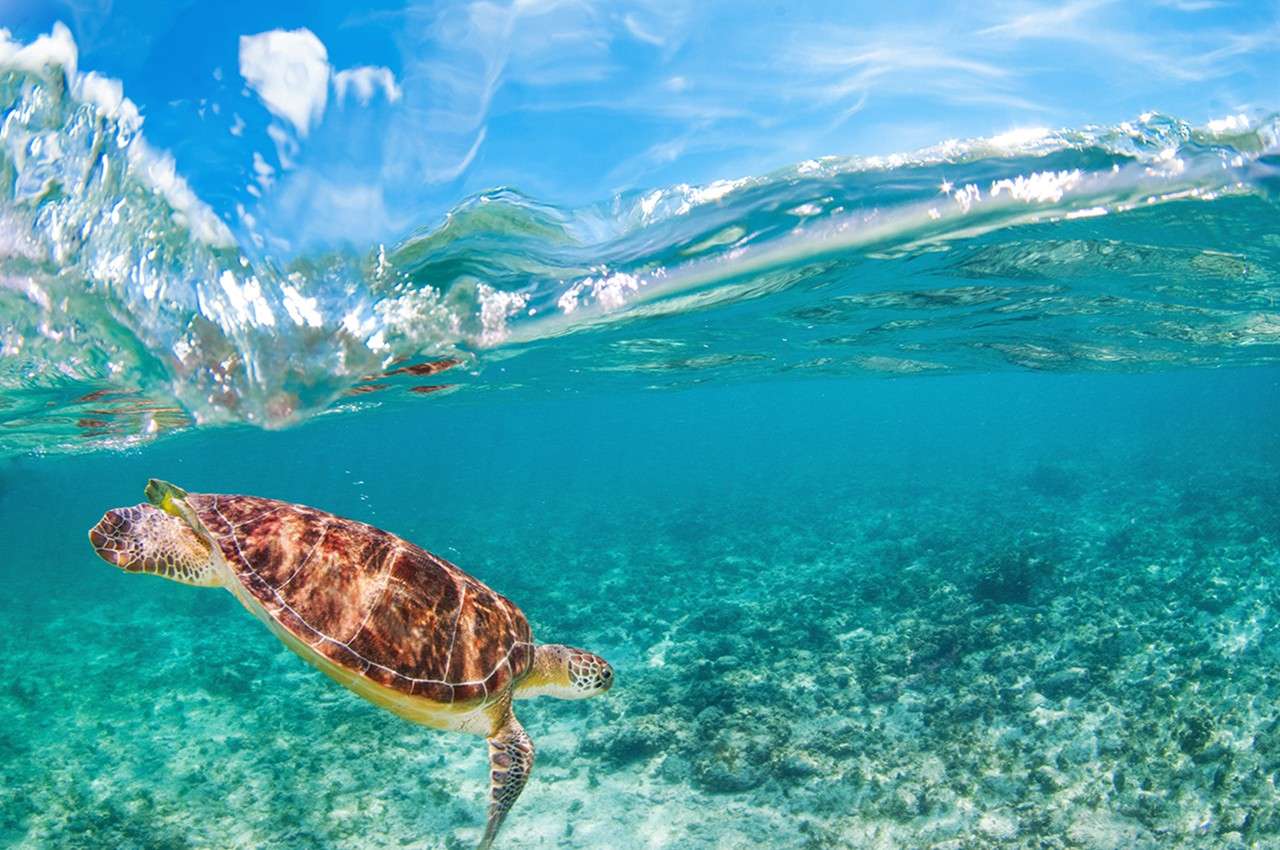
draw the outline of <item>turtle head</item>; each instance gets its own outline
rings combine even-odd
[[[600,656],[581,650],[569,648],[567,660],[568,675],[570,686],[584,698],[607,692],[613,686],[614,674],[611,665]]]
[[[126,572],[159,575],[182,583],[201,586],[216,586],[222,584],[214,567],[214,560],[210,547],[184,520],[150,504],[139,505],[109,510],[89,532],[90,542],[99,557]]]
[[[582,699],[607,692],[613,686],[614,674],[611,665],[598,655],[566,645],[548,644],[536,646],[533,666],[529,674],[516,690],[516,697],[547,695],[563,699]]]

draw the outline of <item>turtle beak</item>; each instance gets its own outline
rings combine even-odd
[[[98,556],[112,565],[123,569],[126,568],[131,559],[124,545],[130,525],[129,521],[117,510],[112,509],[106,512],[102,519],[89,531],[89,540]]]

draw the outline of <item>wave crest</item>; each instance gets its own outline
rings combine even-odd
[[[193,424],[243,422],[277,428],[326,410],[374,403],[396,386],[422,395],[453,385],[422,380],[451,367],[471,387],[522,387],[638,376],[649,385],[676,383],[690,375],[758,374],[760,370],[913,374],[989,368],[1146,368],[1165,365],[1219,365],[1273,358],[1280,338],[1274,271],[1280,246],[1256,217],[1275,219],[1280,120],[1233,117],[1201,127],[1156,114],[1113,127],[1025,131],[892,156],[811,160],[762,177],[627,193],[589,207],[562,210],[504,188],[473,197],[396,246],[303,255],[282,264],[255,254],[190,190],[171,159],[146,145],[137,110],[114,81],[76,70],[75,48],[64,28],[23,48],[0,34],[0,344],[5,356],[0,371],[0,451],[127,443]]]

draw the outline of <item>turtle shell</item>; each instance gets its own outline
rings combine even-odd
[[[381,529],[304,506],[249,496],[190,494],[185,499],[246,589],[281,626],[330,661],[380,684],[442,704],[466,703],[500,694],[529,670],[533,657],[532,634],[526,619],[517,606],[447,561]]]

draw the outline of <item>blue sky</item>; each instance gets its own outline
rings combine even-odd
[[[1229,114],[1270,112],[1280,106],[1280,2],[1238,3],[1218,0],[1002,2],[980,4],[823,2],[727,3],[699,0],[646,3],[547,0],[393,3],[110,0],[40,3],[0,1],[0,24],[27,41],[64,21],[78,44],[80,68],[118,78],[145,118],[145,134],[153,146],[171,152],[193,189],[240,233],[256,232],[274,254],[342,240],[362,247],[429,223],[466,195],[498,185],[513,186],[544,201],[572,204],[606,199],[616,191],[757,174],[816,156],[884,153],[1023,127],[1114,123],[1156,110],[1199,123]]]

